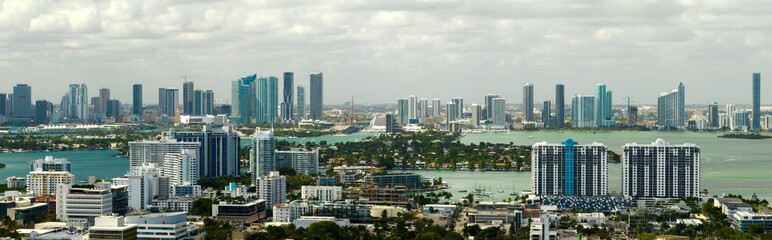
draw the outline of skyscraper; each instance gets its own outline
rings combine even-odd
[[[7,98],[7,94],[5,93],[0,93],[0,116],[8,116],[7,110],[7,106],[6,106],[8,103]]]
[[[297,114],[296,118],[299,120],[303,120],[306,118],[305,115],[305,88],[306,87],[298,85],[300,86],[297,86]]]
[[[409,123],[409,100],[405,98],[401,98],[399,99],[398,100],[397,109],[397,113],[399,117],[399,122],[401,125],[405,125]]]
[[[432,112],[431,116],[440,116],[442,115],[441,106],[441,100],[437,98],[436,98],[432,100]]]
[[[276,123],[278,118],[278,78],[273,76],[267,77],[259,77],[257,81],[258,83],[258,99],[256,113],[256,122],[258,123],[269,124]]]
[[[46,124],[50,123],[51,120],[52,108],[53,107],[51,103],[45,100],[37,100],[35,106],[35,123],[40,124]]]
[[[410,95],[409,98],[409,113],[408,115],[409,119],[417,119],[418,117],[418,101],[416,96],[412,95]]]
[[[418,104],[419,110],[419,118],[421,118],[422,119],[427,117],[431,115],[430,114],[428,111],[428,99],[422,98],[424,99],[420,99]]]
[[[527,83],[523,85],[523,112],[524,120],[529,122],[533,122],[534,121],[533,110],[533,101],[534,97],[533,94],[533,84],[531,83]]]
[[[99,109],[94,109],[94,111],[103,115],[106,113],[107,109],[106,107],[107,101],[111,99],[110,94],[110,89],[106,88],[103,88],[99,89]]]
[[[310,76],[310,114],[309,118],[313,120],[323,120],[323,75],[320,71],[319,73],[312,73]]]
[[[143,101],[142,86],[141,84],[134,84],[133,87],[133,97],[132,114],[139,116],[141,116],[143,111],[143,107],[142,105]]]
[[[166,98],[167,100],[166,93],[166,88],[159,88],[158,91],[158,105],[162,115],[166,113]]]
[[[478,104],[471,104],[470,111],[471,109],[471,115],[470,124],[473,128],[477,128],[481,119],[482,109]]]
[[[616,125],[613,119],[612,120],[613,115],[612,110],[612,93],[610,90],[606,90],[606,84],[598,84],[596,88],[595,103],[595,116],[596,126],[601,127],[608,127]]]
[[[249,124],[254,116],[254,112],[256,107],[256,96],[255,81],[257,77],[255,73],[252,75],[248,75],[232,81],[231,98],[231,120],[236,124]]]
[[[289,123],[294,122],[294,115],[295,111],[294,104],[294,73],[290,72],[285,72],[283,82],[283,102],[284,106],[282,110],[284,118],[283,121]]]
[[[199,176],[204,177],[218,177],[226,175],[237,176],[240,174],[239,161],[239,155],[240,139],[238,135],[232,131],[233,129],[227,126],[217,129],[213,129],[209,126],[204,126],[201,131],[191,132],[177,132],[173,130],[169,132],[170,137],[180,142],[195,142],[200,143],[198,160],[199,172]]]
[[[708,117],[709,127],[712,128],[716,129],[722,127],[720,126],[719,115],[718,104],[717,102],[713,102],[708,105]]]
[[[596,126],[595,115],[595,96],[587,96],[576,94],[572,101],[572,123],[573,127],[580,128],[590,128]]]
[[[564,89],[564,85],[562,84],[556,84],[556,88],[555,107],[555,113],[556,123],[555,127],[559,128],[563,128],[565,123],[565,105],[564,97],[565,99]]]
[[[120,110],[121,106],[120,101],[119,101],[115,99],[110,99],[105,103],[105,107],[106,113],[105,111],[104,116],[110,117],[114,118],[115,122],[120,122],[121,114]]]
[[[625,196],[652,197],[679,198],[690,197],[699,197],[700,191],[700,148],[693,144],[671,145],[660,139],[650,145],[626,144],[623,148],[623,154],[622,191]]]
[[[532,183],[533,193],[540,195],[597,196],[607,195],[608,187],[607,149],[603,144],[595,143],[588,145],[580,145],[572,139],[568,139],[560,144],[549,144],[545,142],[537,143],[532,146]]]
[[[198,116],[202,115],[203,97],[203,91],[201,90],[194,90],[194,94],[193,107],[192,115]]]
[[[658,106],[657,110],[658,116],[658,120],[657,124],[661,127],[666,128],[675,128],[682,129],[685,125],[685,118],[684,87],[682,83],[677,88],[671,91],[662,93],[658,99]]]
[[[31,86],[24,84],[18,84],[13,87],[12,109],[11,108],[12,116],[12,121],[17,122],[23,122],[27,123],[32,122],[32,111],[31,90]]]
[[[250,151],[250,171],[254,179],[263,176],[267,176],[271,171],[275,171],[276,165],[275,151],[274,134],[272,128],[271,130],[263,131],[258,128],[253,135],[252,144],[252,148]]]
[[[450,125],[451,122],[456,121],[458,112],[458,108],[457,104],[452,101],[446,105],[446,124]],[[450,129],[450,126],[448,126],[448,129]]]
[[[89,118],[90,114],[90,110],[88,102],[89,101],[87,88],[85,84],[70,84],[69,94],[70,98],[70,118],[77,118],[81,122],[87,122]]]
[[[550,100],[544,100],[543,104],[543,108],[541,114],[542,114],[541,118],[544,125],[544,127],[555,127],[550,124],[551,112],[551,104]]]
[[[214,94],[212,90],[207,90],[203,92],[202,103],[202,115],[214,115]]]
[[[492,94],[487,94],[485,97],[485,103],[484,101],[485,107],[484,105],[485,113],[484,119],[492,119],[493,117],[493,99],[500,97],[498,96],[500,95]]]
[[[506,102],[504,98],[499,97],[497,98],[492,99],[492,121],[494,125],[502,126],[502,125],[506,126],[506,121],[505,108]]]
[[[455,119],[463,119],[464,117],[464,112],[463,114],[464,106],[465,106],[464,103],[463,99],[459,97],[456,97],[452,99],[452,101],[456,106],[456,115]]]
[[[195,109],[195,105],[194,101],[195,101],[194,83],[191,81],[185,81],[183,84],[183,109],[182,114],[187,115],[195,115],[194,113]]]
[[[752,124],[752,131],[761,131],[760,118],[760,113],[761,115],[760,108],[761,78],[760,73],[753,73],[753,84],[752,82],[753,88],[752,90],[753,92]]]
[[[180,105],[178,104],[179,98],[179,90],[174,88],[167,88],[166,91],[165,97],[166,97],[164,110],[165,108],[165,114],[168,116],[176,116],[178,106]]]

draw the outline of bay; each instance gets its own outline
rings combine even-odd
[[[5,179],[10,176],[25,177],[29,172],[29,161],[43,158],[46,156],[52,156],[55,158],[66,158],[71,164],[71,172],[76,178],[76,182],[87,181],[89,176],[95,176],[99,179],[109,179],[123,175],[129,171],[129,158],[110,156],[113,154],[117,154],[119,150],[88,150],[86,151],[37,152],[11,153],[4,153],[0,154],[0,163],[6,164],[5,168],[0,169],[0,181],[5,182]]]

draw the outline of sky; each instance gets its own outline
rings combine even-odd
[[[413,94],[420,98],[439,98],[446,102],[453,97],[463,97],[466,103],[482,103],[485,94],[495,93],[516,104],[522,103],[522,85],[528,81],[534,84],[536,102],[554,98],[554,84],[565,84],[567,102],[573,94],[593,94],[596,83],[604,83],[613,91],[616,104],[628,95],[637,104],[655,104],[659,93],[675,89],[680,81],[686,86],[686,104],[705,104],[709,102],[749,104],[751,100],[751,76],[753,72],[762,72],[762,103],[772,88],[765,80],[772,66],[772,0],[562,0],[480,1],[458,0],[423,1],[301,0],[294,1],[116,0],[82,1],[0,0],[0,92],[11,92],[14,84],[25,83],[32,85],[33,99],[45,99],[58,103],[70,83],[86,83],[92,96],[97,96],[99,88],[110,88],[112,97],[130,104],[132,83],[144,84],[144,103],[157,103],[157,88],[162,87],[182,88],[182,75],[190,75],[197,89],[213,89],[218,103],[230,103],[230,81],[245,75],[278,76],[287,71],[294,72],[296,84],[308,86],[310,72],[324,72],[324,104],[339,104],[354,98],[357,103],[396,103],[396,99]]]

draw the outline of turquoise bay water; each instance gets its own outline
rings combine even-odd
[[[6,164],[6,168],[0,169],[0,181],[5,183],[5,178],[12,176],[20,176],[25,177],[29,171],[29,161],[37,159],[41,159],[47,156],[52,156],[55,158],[67,158],[71,163],[71,173],[75,175],[77,181],[87,181],[89,176],[95,176],[99,179],[108,179],[124,175],[129,170],[129,158],[109,156],[112,154],[117,154],[119,150],[90,150],[88,151],[39,152],[13,153],[4,153],[0,154],[0,163]]]

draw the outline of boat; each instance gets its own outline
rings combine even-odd
[[[499,188],[498,193],[503,193],[504,191],[500,189]]]
[[[461,189],[463,190],[459,190],[458,192],[461,192],[464,193],[468,191],[465,189]]]
[[[532,139],[535,137],[532,135],[531,135],[527,138]]]

